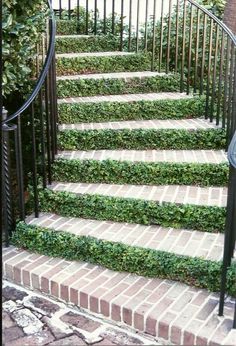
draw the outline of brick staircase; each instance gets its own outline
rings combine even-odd
[[[234,306],[230,295],[235,293],[235,266],[231,268],[224,318],[218,316],[219,289],[227,192],[228,163],[225,151],[225,134],[223,130],[202,118],[203,106],[199,97],[178,93],[180,76],[148,71],[149,56],[142,54],[135,55],[124,52],[92,52],[93,39],[86,36],[57,36],[57,76],[59,120],[58,155],[53,167],[53,183],[45,190],[40,191],[41,212],[39,219],[29,215],[25,223],[20,223],[13,239],[14,246],[4,249],[4,278],[76,305],[122,325],[127,325],[141,332],[146,332],[162,342],[189,345],[236,345],[236,330],[232,329]],[[80,53],[79,42],[84,39],[88,40],[87,53]],[[76,41],[78,46],[74,51],[67,51],[75,46]]]

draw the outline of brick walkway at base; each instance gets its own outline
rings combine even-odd
[[[116,130],[127,129],[131,130],[140,129],[147,129],[158,130],[163,129],[186,130],[191,130],[189,131],[200,130],[215,129],[216,125],[204,119],[182,119],[180,120],[146,120],[124,121],[119,121],[92,123],[67,124],[63,124],[59,126],[59,130],[74,130],[72,129],[81,130],[100,130],[105,129]]]
[[[150,201],[155,201],[159,203],[168,202],[173,203],[186,204],[199,205],[212,206],[225,207],[227,202],[227,188],[219,187],[206,187],[171,185],[154,186],[146,185],[128,185],[99,184],[77,183],[64,183],[56,182],[48,187],[55,191],[65,191],[80,194],[96,194],[106,196],[125,198],[132,198]]]
[[[145,226],[136,224],[121,223],[108,221],[102,221],[69,217],[67,218],[54,214],[46,213],[42,213],[38,219],[33,216],[27,218],[27,223],[53,229],[57,231],[62,231],[77,235],[89,236],[110,241],[117,242],[121,241],[125,244],[135,246],[174,253],[194,257],[199,257],[210,260],[221,260],[223,255],[224,235],[219,233],[209,233],[190,230],[167,228],[153,225],[149,226]]]
[[[116,160],[135,162],[159,162],[182,163],[204,163],[213,164],[228,163],[226,152],[223,150],[99,150],[81,151],[59,151],[57,157],[60,158],[70,159],[87,160]]]
[[[51,299],[46,296],[21,287],[4,280],[2,293],[3,297],[3,310],[2,314],[3,336],[3,341],[5,346],[41,346],[45,345],[56,346],[68,346],[93,345],[97,346],[126,345],[161,345],[152,337],[139,333],[138,334],[126,329],[115,326],[105,320],[83,312],[79,309]]]
[[[169,92],[161,92],[159,93],[136,94],[113,95],[102,95],[86,97],[74,97],[68,98],[58,99],[58,103],[86,103],[111,102],[129,102],[148,101],[171,100],[188,99],[193,97],[190,95],[186,95],[185,93]]]
[[[169,76],[172,74],[167,75],[164,73],[155,72],[147,71],[143,71],[141,72],[125,72],[107,73],[87,74],[71,75],[67,76],[57,76],[57,80],[67,80],[88,79],[117,79],[130,80],[134,78],[139,78],[139,79],[155,77],[162,76]]]
[[[181,283],[158,279],[151,279],[125,273],[117,273],[105,268],[82,262],[72,262],[29,253],[28,252],[11,247],[3,250],[3,274],[5,278],[51,295],[64,301],[72,303],[92,312],[134,328],[138,330],[164,339],[174,344],[215,346],[222,345],[235,345],[236,337],[236,330],[232,330],[232,324],[234,308],[233,300],[228,297],[226,301],[225,316],[219,318],[217,314],[219,298],[218,294],[210,293],[205,290],[190,287]]]

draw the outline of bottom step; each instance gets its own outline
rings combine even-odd
[[[116,322],[133,327],[135,329],[166,340],[172,344],[193,345],[236,345],[236,330],[232,330],[232,324],[234,308],[233,299],[227,298],[224,317],[217,316],[219,298],[217,294],[210,293],[205,290],[193,288],[186,285],[168,280],[151,279],[125,273],[119,273],[97,266],[83,262],[68,261],[57,258],[52,258],[42,255],[35,254],[13,247],[3,249],[3,274],[5,279],[48,294],[60,300],[74,304],[93,313],[99,314]]]

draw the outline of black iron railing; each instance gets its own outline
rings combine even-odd
[[[228,192],[227,211],[225,233],[224,250],[223,265],[221,285],[221,290],[219,311],[219,315],[222,316],[224,309],[224,302],[226,289],[227,277],[227,270],[231,264],[232,259],[234,256],[236,236],[236,130],[228,150],[228,157],[230,165],[230,170],[228,188]],[[233,328],[236,328],[236,302],[235,304],[235,311],[234,315]]]
[[[55,57],[55,39],[56,29],[54,16],[51,1],[47,1],[50,12],[45,24],[45,32],[42,36],[41,42],[37,46],[37,53],[36,60],[34,64],[34,80],[36,83],[31,94],[24,103],[14,114],[10,115],[6,110],[1,108],[2,156],[2,205],[3,227],[6,245],[9,245],[9,237],[14,229],[16,220],[25,220],[25,208],[27,201],[27,196],[26,185],[30,182],[33,192],[33,209],[37,218],[39,211],[38,186],[40,180],[45,188],[51,181],[51,166],[57,150],[56,136],[57,128],[57,111]]]

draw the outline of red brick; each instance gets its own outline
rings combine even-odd
[[[49,280],[46,278],[42,276],[41,279],[41,288],[42,292],[49,294]],[[24,281],[24,277],[23,275],[23,279]],[[25,278],[26,280],[26,277]]]
[[[100,301],[100,310],[103,315],[107,317],[111,316],[110,315],[110,307],[109,302],[102,299]]]
[[[134,314],[134,328],[138,329],[139,331],[143,331],[144,329],[144,319],[143,315],[136,312]]]
[[[88,308],[88,294],[84,292],[80,292],[80,306],[86,309]]]
[[[69,300],[69,293],[68,286],[64,285],[61,284],[60,287],[60,298],[65,301],[68,302]]]
[[[128,324],[128,325],[132,326],[132,310],[124,307],[122,310],[122,315],[124,323]]]
[[[30,272],[25,270],[23,270],[22,274],[23,284],[24,286],[29,287],[30,287]]]
[[[155,303],[163,297],[163,296],[171,287],[170,285],[166,283],[162,283],[153,293],[152,295],[147,298],[147,301],[151,303]]]
[[[197,337],[196,342],[197,345],[200,346],[207,346],[208,342],[207,343],[207,338]]]
[[[99,309],[98,298],[94,297],[95,296],[90,296],[89,302],[90,306],[90,310],[93,312],[98,313],[99,311]]]
[[[145,332],[154,336],[156,336],[156,327],[157,323],[156,319],[150,318],[152,317],[147,317],[145,329]]]
[[[179,345],[181,344],[181,329],[179,327],[173,326],[172,326],[171,330],[171,334],[170,339],[172,343]]]
[[[121,309],[119,305],[113,303],[111,306],[111,316],[112,320],[120,322],[121,320]]]
[[[76,305],[78,305],[78,290],[74,289],[75,288],[70,288],[70,302]]]
[[[187,331],[185,331],[184,334],[183,344],[187,346],[191,346],[195,344],[195,338],[194,334]]]
[[[56,297],[59,297],[59,290],[58,283],[52,280],[50,284],[51,284],[50,287],[51,285],[50,290],[52,295]]]
[[[147,279],[145,278],[141,278],[139,279],[126,290],[125,295],[129,296],[133,296],[134,295],[147,283]]]
[[[32,287],[36,289],[40,289],[39,275],[37,274],[32,273],[31,276]]]

